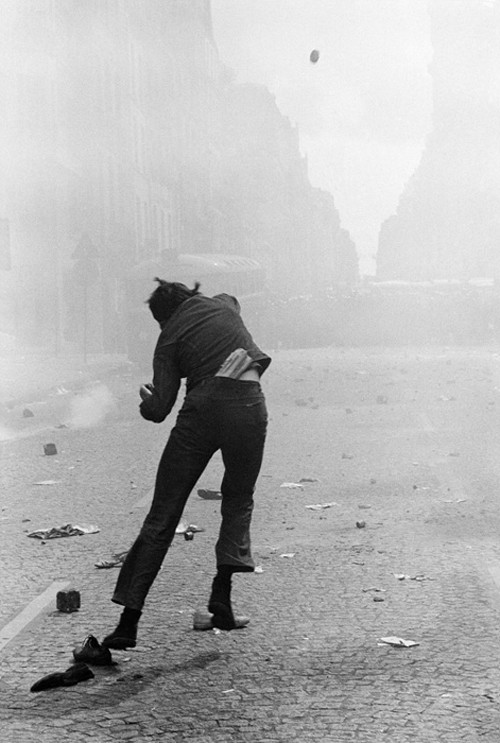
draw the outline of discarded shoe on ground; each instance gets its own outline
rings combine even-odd
[[[94,636],[89,635],[81,646],[80,648],[75,648],[73,651],[73,655],[76,662],[82,662],[90,665],[103,666],[112,664],[112,657],[109,649],[102,646]]]
[[[205,610],[198,609],[194,612],[193,619],[193,630],[204,631],[213,629],[217,626],[213,623],[214,616],[213,614]],[[250,618],[245,616],[234,616],[234,626],[231,626],[231,629],[240,629],[245,627],[250,623]]]
[[[75,685],[80,682],[94,678],[94,674],[88,666],[84,663],[79,663],[70,667],[64,672],[57,672],[49,674],[43,677],[33,685],[30,690],[32,692],[37,692],[56,687],[66,687]]]

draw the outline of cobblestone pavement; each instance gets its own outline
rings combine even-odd
[[[500,358],[494,349],[433,349],[410,350],[322,350],[278,352],[264,382],[271,414],[267,454],[258,487],[253,531],[254,553],[262,572],[235,577],[234,600],[237,610],[252,616],[248,628],[230,633],[192,631],[192,611],[205,605],[214,569],[213,552],[219,520],[217,503],[192,495],[184,517],[206,529],[189,542],[177,537],[150,595],[141,624],[137,649],[113,653],[115,666],[94,669],[96,678],[69,688],[30,694],[29,686],[46,673],[69,667],[73,649],[90,633],[100,638],[114,627],[120,610],[109,601],[117,570],[97,570],[93,563],[129,546],[145,514],[157,464],[171,422],[158,427],[137,416],[137,387],[142,378],[131,366],[100,374],[107,416],[86,425],[75,423],[72,399],[92,400],[93,384],[40,400],[33,418],[23,419],[21,399],[5,413],[3,424],[9,433],[2,444],[1,582],[4,588],[0,619],[3,626],[55,581],[67,581],[82,593],[81,611],[62,615],[52,604],[0,652],[0,738],[7,743],[71,741],[193,741],[197,743],[303,741],[332,743],[397,741],[495,743],[500,739],[500,595],[499,418]],[[30,529],[67,523],[97,523],[100,533],[45,542],[26,537]],[[200,480],[199,487],[218,487],[223,467],[217,457]],[[396,648],[379,641],[391,635],[420,643],[412,648]],[[56,442],[58,456],[43,456],[43,442]],[[332,506],[316,511],[305,506],[327,503]],[[302,480],[300,488],[281,487]]]

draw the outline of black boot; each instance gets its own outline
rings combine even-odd
[[[115,630],[110,634],[106,636],[102,642],[102,646],[113,649],[122,650],[135,647],[136,643],[138,622],[142,613],[141,611],[132,609],[125,607],[122,613],[118,624]]]
[[[223,630],[231,630],[236,628],[236,624],[231,605],[231,579],[234,571],[233,566],[223,565],[218,567],[218,571],[216,576],[213,581],[211,594],[208,605],[208,611],[213,615],[212,620],[212,625],[217,628]]]

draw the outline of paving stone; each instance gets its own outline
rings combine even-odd
[[[219,519],[217,508],[202,500],[188,504],[190,519],[208,529],[198,541],[175,543],[153,588],[140,628],[140,650],[113,654],[118,665],[73,688],[29,695],[30,683],[49,671],[70,665],[72,648],[90,632],[102,637],[119,615],[109,600],[117,571],[95,571],[94,561],[131,544],[146,510],[133,508],[140,495],[129,488],[131,478],[150,487],[157,456],[168,429],[136,425],[135,392],[125,393],[122,409],[130,403],[131,414],[121,412],[100,431],[61,431],[58,452],[73,452],[63,465],[73,466],[76,458],[85,458],[64,482],[64,495],[50,486],[30,504],[32,522],[60,517],[61,502],[80,505],[80,515],[101,525],[100,534],[57,540],[41,548],[17,530],[6,532],[4,574],[22,575],[31,569],[35,579],[8,589],[20,606],[51,581],[69,576],[82,594],[82,609],[62,619],[48,612],[3,653],[1,726],[17,743],[100,740],[105,743],[122,739],[200,743],[300,741],[382,743],[481,741],[497,743],[500,722],[495,702],[483,696],[500,688],[500,632],[498,595],[485,566],[499,555],[495,537],[500,521],[495,495],[496,459],[480,452],[489,443],[473,444],[485,426],[483,413],[456,399],[466,425],[463,435],[447,431],[456,420],[436,404],[425,412],[443,425],[435,435],[409,428],[410,407],[376,406],[376,423],[353,403],[359,392],[345,375],[357,366],[389,376],[388,353],[376,359],[325,350],[314,355],[312,378],[327,366],[333,381],[326,414],[308,409],[308,438],[314,439],[313,456],[307,458],[302,437],[284,437],[278,429],[270,439],[263,473],[275,473],[275,479],[261,478],[257,493],[253,536],[256,554],[268,556],[262,574],[235,578],[235,605],[252,614],[250,627],[236,633],[193,633],[190,623],[193,610],[205,602],[212,576],[213,545]],[[456,435],[475,450],[464,474],[473,506],[464,522],[456,505],[441,502],[442,477],[429,467],[424,480],[436,491],[412,490],[417,460],[429,462],[437,449],[459,449]],[[58,478],[42,455],[33,463],[29,438],[10,448],[4,475],[20,518],[27,481]],[[332,447],[357,452],[358,469],[341,476],[338,456],[332,469]],[[302,493],[283,496],[279,482],[316,473],[320,482],[305,485]],[[416,648],[377,647],[378,638],[394,633],[422,643]],[[269,402],[275,413],[289,409],[277,378],[269,383]],[[355,530],[359,503],[369,503],[376,529]],[[337,501],[339,505],[323,521],[303,507],[307,503]],[[360,589],[374,584],[386,588],[384,604],[374,605]],[[303,362],[300,352],[279,354],[280,374]],[[335,419],[337,400],[355,410],[339,433]],[[222,467],[215,461],[201,486],[218,487]],[[434,581],[394,581],[398,572],[430,574]],[[434,360],[426,391],[439,382],[439,359]],[[280,561],[273,555],[296,551],[301,560]],[[412,368],[404,378],[417,384],[417,371]],[[367,502],[365,484],[375,477]],[[130,451],[145,453],[131,462]],[[364,414],[362,424],[350,423]]]

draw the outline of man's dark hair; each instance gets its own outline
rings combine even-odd
[[[177,308],[181,304],[188,299],[199,294],[200,283],[196,281],[193,289],[190,289],[182,283],[178,282],[168,282],[157,277],[155,279],[159,285],[153,292],[146,302],[148,305],[155,320],[159,323],[168,319]]]

